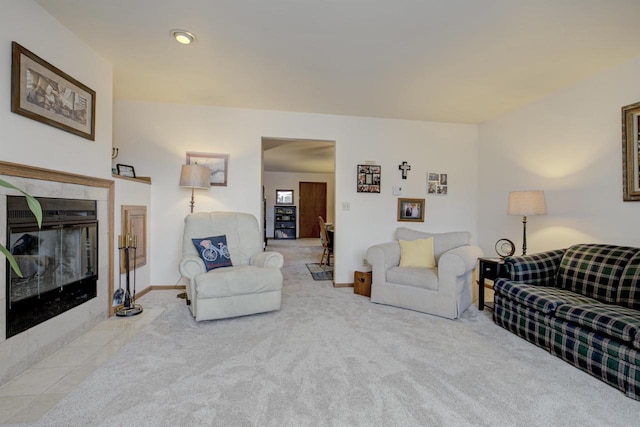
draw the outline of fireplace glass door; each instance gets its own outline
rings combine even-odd
[[[9,267],[7,277],[7,337],[12,336],[89,300],[96,296],[98,273],[98,221],[80,217],[72,221],[45,223],[39,230],[36,224],[21,224],[9,225],[8,242],[10,250],[22,272],[22,278]]]

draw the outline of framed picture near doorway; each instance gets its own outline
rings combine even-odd
[[[622,107],[622,157],[623,179],[623,201],[640,201],[640,102]]]
[[[381,165],[357,165],[357,192],[372,193],[380,193],[381,175]]]
[[[276,190],[276,205],[290,205],[294,204],[294,190]]]

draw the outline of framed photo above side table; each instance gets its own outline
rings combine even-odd
[[[15,42],[12,42],[11,106],[11,111],[15,113],[77,135],[90,140],[95,140],[95,124],[96,92]]]
[[[398,198],[398,204],[397,221],[416,222],[424,222],[425,199],[418,199]]]
[[[623,176],[623,201],[640,201],[640,102],[622,107],[622,154]]]

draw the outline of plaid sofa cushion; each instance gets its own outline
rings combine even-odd
[[[545,318],[550,328],[567,337],[567,339],[573,339],[578,340],[588,346],[609,355],[623,360],[631,364],[640,366],[640,352],[632,347],[619,341],[613,339],[571,322],[552,316],[548,316]]]
[[[556,311],[556,317],[578,324],[609,337],[631,343],[636,349],[640,349],[640,311],[617,306],[598,303],[585,303],[581,304],[565,304],[558,307]]]
[[[629,388],[628,373],[630,364],[627,362],[597,349],[575,338],[568,336],[550,327],[550,350],[551,354],[555,355],[579,368],[593,376],[618,389],[626,393]]]
[[[622,275],[622,280],[618,288],[616,303],[625,307],[640,310],[640,250],[628,263]]]
[[[616,303],[618,288],[624,269],[630,260],[637,254],[640,249],[620,246],[597,244],[578,244],[567,249],[561,261],[557,278],[557,287],[570,290],[606,303]]]
[[[494,320],[496,324],[541,347],[547,349],[549,348],[549,329],[545,320],[545,315],[538,311],[504,298],[498,295],[494,295]]]
[[[509,257],[505,258],[505,269],[511,280],[531,285],[548,286],[554,286],[558,268],[561,260],[564,254],[565,250],[554,250],[531,255],[516,257]]]
[[[495,295],[518,302],[518,303],[546,314],[554,313],[559,306],[568,303],[578,304],[583,303],[598,303],[598,301],[570,291],[569,290],[550,287],[532,286],[526,284],[516,283],[504,278],[499,278],[495,280],[494,289]]]
[[[629,377],[627,388],[626,395],[631,398],[638,400],[640,400],[640,365],[629,365],[628,379]]]

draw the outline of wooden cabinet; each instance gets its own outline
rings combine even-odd
[[[297,235],[296,220],[296,206],[274,206],[274,239],[295,239]]]

